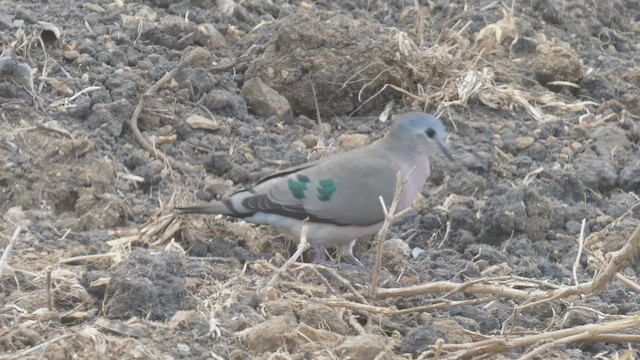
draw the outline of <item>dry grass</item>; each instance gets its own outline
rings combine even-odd
[[[565,285],[536,279],[513,276],[484,277],[463,282],[440,281],[399,288],[379,287],[382,262],[382,244],[389,226],[395,217],[393,204],[387,213],[385,226],[378,235],[378,248],[373,280],[365,284],[358,283],[335,269],[294,262],[306,248],[304,240],[289,261],[275,257],[273,261],[258,260],[241,267],[236,259],[191,259],[177,238],[188,238],[192,229],[206,226],[201,222],[176,217],[171,209],[181,194],[177,191],[147,222],[134,229],[114,229],[106,253],[73,256],[73,249],[11,246],[16,243],[34,243],[35,234],[17,231],[8,241],[0,265],[0,273],[16,285],[0,311],[3,326],[0,330],[0,344],[5,352],[1,359],[35,358],[47,353],[67,354],[64,349],[75,349],[78,357],[102,357],[167,358],[148,337],[152,331],[181,332],[192,317],[205,318],[209,328],[208,338],[217,339],[234,336],[219,320],[246,289],[260,289],[257,294],[263,302],[285,299],[298,307],[321,303],[342,313],[352,333],[406,333],[407,329],[395,316],[414,315],[439,309],[509,301],[514,304],[510,329],[515,329],[518,313],[535,311],[536,307],[598,294],[614,279],[621,280],[631,291],[640,292],[640,285],[620,272],[626,261],[636,254],[640,245],[640,226],[620,249],[604,254],[598,244],[639,205],[635,205],[600,231],[578,239],[576,265],[583,253],[589,256],[589,264],[599,271],[592,281],[579,283],[578,265],[573,268],[574,285]],[[523,110],[539,123],[554,120],[564,115],[577,113],[576,122],[583,127],[596,126],[610,118],[591,114],[598,104],[591,101],[568,102],[561,94],[538,88],[534,91],[516,80],[517,74],[496,74],[496,68],[509,69],[512,65],[486,63],[485,58],[503,51],[511,55],[512,45],[518,40],[517,20],[512,10],[506,10],[502,19],[485,27],[470,42],[467,24],[459,24],[440,33],[438,42],[425,47],[422,38],[416,42],[406,32],[394,31],[392,35],[397,46],[398,65],[412,73],[417,85],[398,86],[389,84],[380,91],[395,90],[421,108],[433,110],[439,115],[467,106],[473,101],[500,111]],[[178,313],[165,325],[138,318],[123,321],[107,319],[95,312],[100,306],[89,292],[108,284],[109,278],[100,278],[85,286],[81,280],[87,264],[107,270],[123,263],[135,247],[174,251],[211,274],[224,262],[232,262],[229,268],[233,275],[224,281],[206,279],[191,286],[189,297],[195,304],[192,310]],[[620,317],[614,319],[602,318],[599,323],[558,330],[552,330],[520,335],[506,331],[502,335],[471,334],[477,341],[450,345],[440,339],[419,358],[465,359],[487,357],[514,350],[524,351],[523,359],[531,359],[568,344],[596,342],[640,343],[640,336],[619,332],[640,327],[640,317]],[[194,168],[174,161],[161,154],[138,129],[137,120],[148,98],[199,54],[188,54],[174,71],[166,75],[143,95],[129,124],[140,144],[154,156],[164,160],[173,168],[193,172]],[[239,222],[221,225],[238,237],[253,239],[262,236],[252,226]],[[419,306],[398,309],[397,300],[406,300],[428,294],[440,294]],[[80,95],[97,89],[90,87],[49,106],[68,107]],[[50,122],[40,128],[70,137],[69,132]],[[417,33],[424,33],[424,16],[418,4],[414,4],[418,18]],[[296,331],[308,338],[321,336],[302,324]],[[325,349],[312,349],[309,354],[331,358],[336,356]],[[549,84],[575,88],[572,82],[556,81]],[[15,46],[28,47],[32,41],[23,37]],[[292,358],[285,352],[275,352],[271,358]],[[24,343],[24,348],[6,348],[3,344]],[[522,182],[528,184],[538,173],[533,171]],[[340,334],[327,331],[322,336],[341,338]],[[130,174],[122,173],[122,177],[135,181],[141,180]],[[465,300],[452,300],[452,295],[465,294]],[[362,325],[364,315],[368,318],[367,330]],[[634,358],[631,351],[620,357]],[[7,265],[7,259],[20,259]]]

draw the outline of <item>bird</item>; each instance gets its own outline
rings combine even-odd
[[[263,178],[252,187],[237,191],[222,200],[215,200],[207,204],[175,208],[179,214],[219,214],[242,219],[251,223],[275,226],[299,238],[303,221],[307,222],[307,239],[315,251],[314,263],[326,265],[338,265],[327,260],[326,247],[341,250],[343,263],[355,266],[365,266],[353,253],[353,247],[357,239],[377,233],[384,223],[385,215],[380,200],[380,196],[388,208],[394,197],[399,172],[406,182],[399,196],[396,213],[410,207],[431,173],[429,157],[439,152],[451,160],[452,153],[446,142],[447,132],[441,120],[430,114],[422,112],[409,112],[400,116],[391,126],[383,138],[371,144],[352,150],[331,155],[321,159],[285,169]]]

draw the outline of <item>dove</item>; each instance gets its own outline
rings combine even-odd
[[[407,180],[399,196],[396,213],[411,206],[430,174],[430,156],[439,151],[452,160],[452,154],[445,142],[447,133],[442,121],[428,113],[410,112],[404,114],[394,122],[383,138],[369,145],[282,170],[266,177],[250,188],[238,191],[220,201],[215,200],[205,205],[176,208],[177,212],[183,214],[220,214],[242,219],[251,223],[275,226],[299,238],[303,221],[308,223],[307,239],[315,251],[314,262],[326,265],[332,264],[327,261],[326,248],[335,248],[342,251],[342,261],[355,266],[364,266],[352,252],[356,239],[374,234],[380,230],[385,219],[380,196],[388,208],[392,202],[396,189],[397,173]]]

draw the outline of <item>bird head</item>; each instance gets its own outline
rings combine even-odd
[[[389,137],[395,141],[406,144],[419,149],[424,149],[431,153],[438,151],[442,152],[448,159],[452,159],[452,152],[446,144],[447,132],[441,120],[429,114],[420,112],[410,112],[402,115],[400,119],[395,122],[389,133]]]

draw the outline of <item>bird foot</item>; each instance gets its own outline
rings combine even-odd
[[[320,245],[315,245],[314,247],[316,256],[313,261],[313,263],[333,268],[338,268],[359,267],[363,267],[364,265],[361,261],[356,258],[353,254],[347,254],[342,257],[343,262],[334,263],[334,262],[328,260],[326,255],[324,246]]]
[[[335,269],[343,269],[355,267],[353,265],[345,262],[341,262],[337,263],[330,261],[327,260],[323,261],[315,261],[314,259],[313,263],[315,264],[324,266]]]
[[[364,267],[364,264],[352,254],[348,254],[343,257],[343,260],[347,263],[355,267]]]

